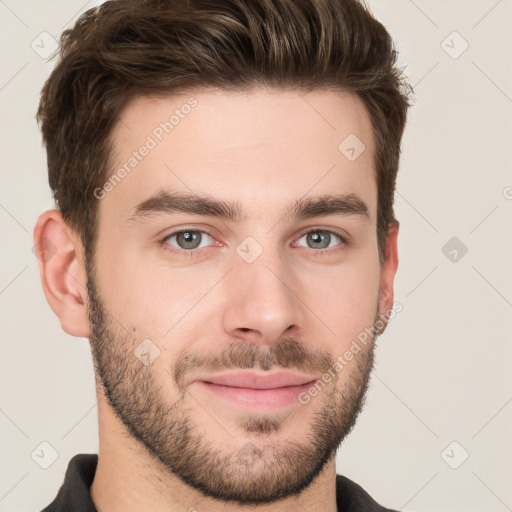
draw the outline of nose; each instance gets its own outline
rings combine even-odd
[[[223,314],[224,329],[229,336],[264,345],[270,345],[279,341],[284,335],[288,337],[300,335],[305,317],[304,305],[300,298],[300,285],[294,278],[289,268],[277,258],[261,258],[251,264],[239,259],[224,281],[224,288],[225,306]]]

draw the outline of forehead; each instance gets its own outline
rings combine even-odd
[[[114,148],[109,191],[100,207],[104,214],[111,214],[126,221],[137,204],[162,189],[209,195],[243,204],[249,214],[275,217],[277,212],[301,197],[336,193],[355,194],[367,203],[371,217],[375,219],[377,194],[374,161],[374,142],[369,115],[362,101],[353,94],[328,91],[299,92],[257,89],[247,92],[199,91],[158,98],[142,97],[130,101],[120,115],[112,137]]]

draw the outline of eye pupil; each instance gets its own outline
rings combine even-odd
[[[187,249],[194,249],[200,244],[201,240],[201,234],[198,232],[186,231],[177,234],[176,239],[178,243],[182,248]]]
[[[322,245],[320,247],[316,246],[315,248],[325,248],[329,246],[330,242],[330,238],[331,238],[329,233],[325,231],[314,231],[308,234],[308,243],[311,242],[314,244],[320,243]]]

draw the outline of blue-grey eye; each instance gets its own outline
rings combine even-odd
[[[201,244],[206,237],[206,242],[208,242],[207,239],[211,239],[211,236],[204,232],[199,230],[183,230],[172,233],[167,237],[166,241],[179,249],[186,250],[197,249],[205,247],[205,245],[201,246]],[[174,239],[176,244],[176,245],[169,242]]]
[[[331,242],[338,240],[338,244],[343,239],[337,234],[327,230],[314,230],[304,234],[299,240],[305,238],[307,243],[306,247],[316,249],[323,249],[336,246],[337,242],[331,245]]]

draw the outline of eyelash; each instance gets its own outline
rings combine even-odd
[[[192,232],[205,234],[213,239],[215,239],[211,234],[204,230],[189,228],[184,228],[173,232],[172,232],[160,240],[159,244],[163,250],[173,254],[188,257],[195,257],[200,256],[200,249],[190,249],[190,250],[171,248],[170,244],[167,243],[168,240],[183,232]],[[343,246],[347,247],[350,245],[346,237],[335,231],[322,228],[315,228],[304,232],[296,239],[298,240],[311,233],[320,232],[324,232],[339,238],[341,242],[339,245],[333,248],[316,250],[311,248],[314,257],[319,257],[328,255],[339,252],[344,249],[338,246]]]

